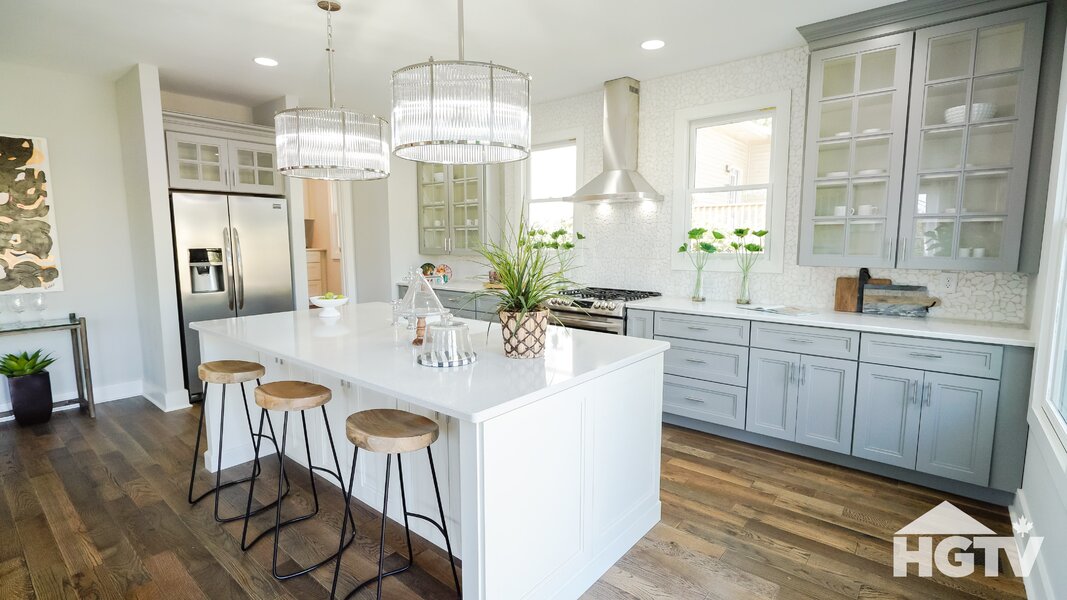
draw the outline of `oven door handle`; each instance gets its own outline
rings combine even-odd
[[[583,326],[600,331],[611,333],[623,333],[617,325],[600,321],[575,317],[569,315],[565,316],[554,313],[553,316],[561,323],[565,326],[573,324],[575,326]]]

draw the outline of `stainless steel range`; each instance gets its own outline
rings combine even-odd
[[[653,292],[592,287],[564,291],[566,297],[555,299],[548,304],[554,318],[567,327],[616,334],[625,334],[625,312],[627,303],[647,298],[661,296],[659,292]]]

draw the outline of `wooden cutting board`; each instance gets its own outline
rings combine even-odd
[[[834,310],[841,312],[857,312],[857,300],[859,284],[859,277],[839,277],[836,281]],[[878,278],[872,278],[868,281],[870,285],[892,285],[891,279]]]

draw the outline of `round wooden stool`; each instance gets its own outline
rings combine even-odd
[[[277,450],[272,423],[269,436],[262,433],[263,410],[260,416],[260,433],[256,434],[253,429],[244,383],[254,380],[258,382],[265,372],[265,367],[259,363],[239,360],[222,360],[203,363],[198,366],[198,376],[204,383],[204,400],[200,413],[191,471],[188,495],[189,504],[195,504],[214,493],[214,519],[219,523],[229,522],[246,518],[244,513],[229,517],[219,517],[219,493],[221,489],[251,481],[258,477],[261,471],[258,454],[259,440],[263,438],[269,439]],[[221,483],[225,427],[226,391],[229,384],[239,384],[241,388],[242,400],[249,432],[254,446],[257,450],[251,476],[225,483]],[[222,385],[222,392],[220,411],[217,466],[215,474],[215,486],[194,498],[193,491],[205,414],[207,410],[208,385]],[[272,503],[255,509],[254,515],[272,507]],[[289,484],[286,480],[286,495],[289,491]]]
[[[346,435],[354,446],[348,488],[349,498],[353,486],[359,449],[367,451],[387,454],[384,494],[379,546],[378,574],[356,586],[345,598],[350,598],[361,589],[372,583],[377,583],[377,598],[381,598],[383,578],[409,570],[413,565],[413,551],[408,517],[419,518],[435,526],[443,535],[449,557],[457,595],[461,596],[460,583],[452,551],[430,444],[439,438],[439,425],[429,418],[405,411],[390,409],[374,409],[357,412],[349,416],[346,421]],[[424,515],[408,511],[401,457],[401,453],[417,451],[426,448],[440,516],[440,523]],[[383,573],[385,536],[387,523],[391,459],[396,455],[406,538],[408,550],[408,560],[405,566]],[[341,531],[337,560],[330,598],[335,598],[346,531],[344,522]]]
[[[319,512],[319,501],[315,480],[315,470],[336,478],[341,488],[342,498],[348,499],[325,405],[333,397],[330,389],[317,384],[300,381],[280,381],[259,385],[254,392],[256,404],[264,410],[280,411],[284,412],[279,456],[279,476],[274,525],[248,541],[248,519],[255,514],[251,509],[255,480],[249,487],[248,501],[241,541],[242,550],[247,550],[266,535],[274,532],[272,574],[277,580],[285,580],[309,573],[319,567],[334,560],[355,538],[355,525],[351,510],[346,501],[345,517],[341,520],[346,524],[352,523],[353,532],[347,542],[343,540],[337,554],[332,554],[310,566],[290,573],[278,573],[279,544],[281,528],[313,517]],[[289,416],[291,411],[299,411],[300,415],[314,509],[309,513],[282,521],[281,513],[284,495],[282,481],[285,476],[284,455],[287,440]],[[320,408],[333,459],[335,470],[314,465],[310,445],[305,411]],[[262,419],[259,427],[262,434]]]

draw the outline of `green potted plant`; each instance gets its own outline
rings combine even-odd
[[[56,361],[49,355],[41,356],[43,351],[39,349],[31,355],[24,352],[20,354],[8,354],[0,359],[0,375],[7,377],[7,385],[15,419],[22,426],[48,422],[53,411],[52,393],[49,373],[45,369]]]
[[[565,254],[553,254],[525,222],[521,221],[514,236],[506,235],[498,242],[488,242],[477,250],[491,271],[496,273],[499,287],[480,292],[479,295],[493,297],[498,301],[496,309],[501,322],[505,353],[508,358],[538,358],[544,355],[549,317],[548,304],[550,300],[563,297],[562,292],[574,285],[568,278],[566,273],[570,265],[570,257]]]
[[[678,252],[687,254],[696,270],[696,275],[694,289],[690,299],[694,302],[704,302],[705,298],[703,294],[703,271],[710,257],[719,250],[713,243],[704,239],[708,232],[707,228],[695,228],[688,231],[686,241],[679,247]]]
[[[738,228],[729,233],[734,238],[726,244],[736,258],[742,275],[740,290],[736,300],[736,304],[747,304],[751,303],[749,289],[749,275],[752,268],[764,250],[762,240],[769,232],[765,230],[754,231],[748,228]],[[727,238],[726,234],[715,231],[713,235],[716,240],[723,240]],[[749,236],[756,237],[755,241],[751,241]]]

